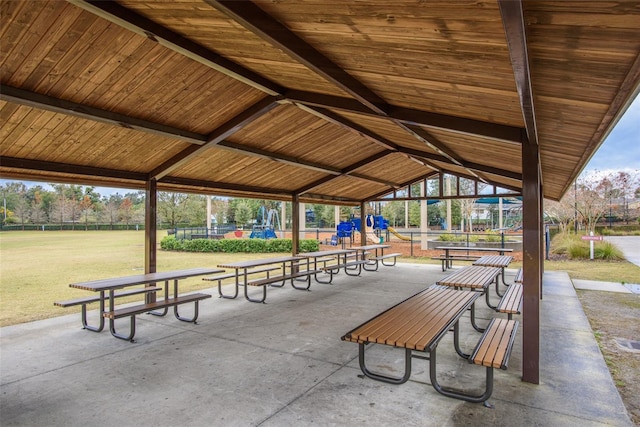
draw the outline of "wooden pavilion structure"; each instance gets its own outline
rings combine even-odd
[[[640,1],[433,1],[429,0],[367,1],[285,0],[261,1],[167,0],[44,0],[0,2],[0,177],[147,189],[146,271],[155,271],[155,207],[157,190],[288,200],[297,203],[362,204],[424,179],[450,174],[522,193],[524,206],[524,284],[523,380],[537,384],[539,371],[539,303],[542,275],[542,200],[561,198],[638,92],[640,77]]]

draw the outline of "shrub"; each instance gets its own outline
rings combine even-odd
[[[589,246],[584,245],[579,242],[571,243],[567,248],[567,254],[570,259],[588,259],[590,254]]]
[[[456,237],[455,235],[451,234],[442,234],[439,236],[439,240],[444,241],[455,241]]]
[[[292,252],[292,239],[224,239],[220,240],[206,239],[178,240],[172,235],[163,238],[160,244],[161,250],[174,251],[199,252],[249,253],[283,253]],[[319,250],[319,242],[316,240],[307,239],[305,240],[300,240],[300,252],[311,252]]]
[[[597,244],[594,248],[594,257],[598,259],[609,260],[625,260],[623,253],[614,245],[609,242],[602,242]]]

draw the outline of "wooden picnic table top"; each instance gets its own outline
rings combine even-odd
[[[93,291],[103,291],[120,289],[125,287],[171,280],[177,280],[195,276],[220,273],[225,271],[219,268],[194,268],[190,269],[160,272],[137,275],[96,280],[85,282],[73,283],[68,286],[79,289]]]
[[[369,250],[381,249],[390,248],[391,246],[392,245],[384,244],[371,244],[373,245],[368,245],[351,247],[351,249],[358,250],[366,251]]]
[[[493,267],[506,268],[510,264],[513,259],[513,256],[499,255],[486,255],[473,262],[472,265],[489,267]]]
[[[438,285],[441,285],[455,287],[462,287],[476,289],[486,289],[496,278],[501,272],[501,268],[477,266],[472,265],[458,270],[437,282]]]
[[[486,247],[470,246],[439,246],[434,248],[437,250],[454,251],[467,251],[474,252],[472,251],[487,252],[513,252],[513,248],[499,248],[501,247],[495,248]]]
[[[332,249],[330,250],[325,250],[312,252],[300,253],[296,255],[296,257],[305,258],[315,258],[327,256],[339,255],[343,255],[356,252],[356,249]]]
[[[284,256],[282,257],[262,258],[228,263],[224,264],[220,264],[217,266],[221,268],[240,269],[251,268],[270,264],[274,264],[292,262],[301,260],[299,256]]]
[[[398,347],[422,351],[430,351],[437,346],[438,342],[476,300],[482,293],[470,291],[463,291],[433,286],[418,293],[387,310],[346,334],[344,339],[354,342],[365,343],[381,343]]]

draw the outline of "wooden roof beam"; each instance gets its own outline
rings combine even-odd
[[[188,147],[150,172],[149,178],[161,179],[182,165],[186,163],[206,150],[222,142],[226,138],[232,135],[244,127],[278,106],[278,98],[269,96],[262,99],[227,122],[220,126],[206,137],[206,142],[204,145]]]
[[[524,128],[498,124],[471,119],[389,105],[389,110],[386,117],[410,125],[417,125],[438,128],[446,131],[482,137],[520,145]],[[371,116],[380,117],[352,99],[342,97],[294,90],[284,93],[285,98],[294,103]]]
[[[271,96],[279,95],[284,91],[282,87],[259,75],[172,31],[120,5],[116,1],[78,0],[66,0],[70,3],[91,13],[156,42],[169,49],[215,70],[227,76],[242,82]]]
[[[348,175],[354,178],[385,185],[396,188],[397,184],[389,181],[352,172],[354,169],[348,168],[345,170],[303,160],[302,159],[252,147],[249,147],[228,141],[218,143],[218,147],[237,152],[242,154],[265,159],[294,166],[329,174],[327,181],[336,177]],[[294,193],[300,193],[297,189]],[[359,163],[358,167],[363,166]]]
[[[362,160],[351,165],[346,168],[342,169],[338,175],[324,177],[303,187],[296,190],[295,191],[296,194],[304,194],[315,188],[340,176],[348,175],[355,170],[374,161],[378,160],[386,156],[392,152],[388,151],[383,151],[368,157]],[[397,184],[392,185],[396,186]]]
[[[0,156],[0,164],[2,168],[9,168],[29,170],[34,170],[55,173],[78,175],[82,175],[90,177],[104,177],[119,180],[137,181],[144,183],[147,178],[147,174],[113,169],[101,168],[72,164],[34,160]]]
[[[269,195],[278,195],[290,197],[293,196],[291,192],[279,190],[268,187],[251,186],[214,181],[199,180],[169,176],[162,179],[162,184],[169,184],[192,187],[202,187],[206,188],[238,192],[253,193]]]
[[[204,0],[210,5],[231,18],[266,42],[280,49],[292,58],[326,80],[350,95],[377,115],[385,115],[388,107],[385,101],[364,85],[289,29],[269,15],[252,2],[246,1],[224,1]]]
[[[535,109],[531,81],[529,59],[527,47],[526,28],[521,0],[499,0],[498,2],[501,14],[516,84],[528,139],[533,144],[538,145],[538,140]]]
[[[67,115],[125,128],[132,129],[166,137],[176,138],[194,144],[200,145],[206,143],[206,136],[204,135],[124,115],[48,96],[5,85],[0,92],[0,100],[27,106],[38,109]]]

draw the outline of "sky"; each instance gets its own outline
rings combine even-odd
[[[593,156],[583,171],[583,174],[595,171],[605,172],[609,170],[618,171],[625,170],[629,172],[640,170],[640,95],[633,102],[600,147]]]
[[[602,173],[622,171],[633,172],[640,172],[640,94],[632,103],[583,170],[582,175],[598,172]],[[95,187],[95,191],[104,196],[109,196],[116,193],[123,195],[129,192],[136,191],[119,188]],[[25,182],[26,186],[41,185],[47,189],[47,184]],[[12,180],[0,179],[0,186]]]

